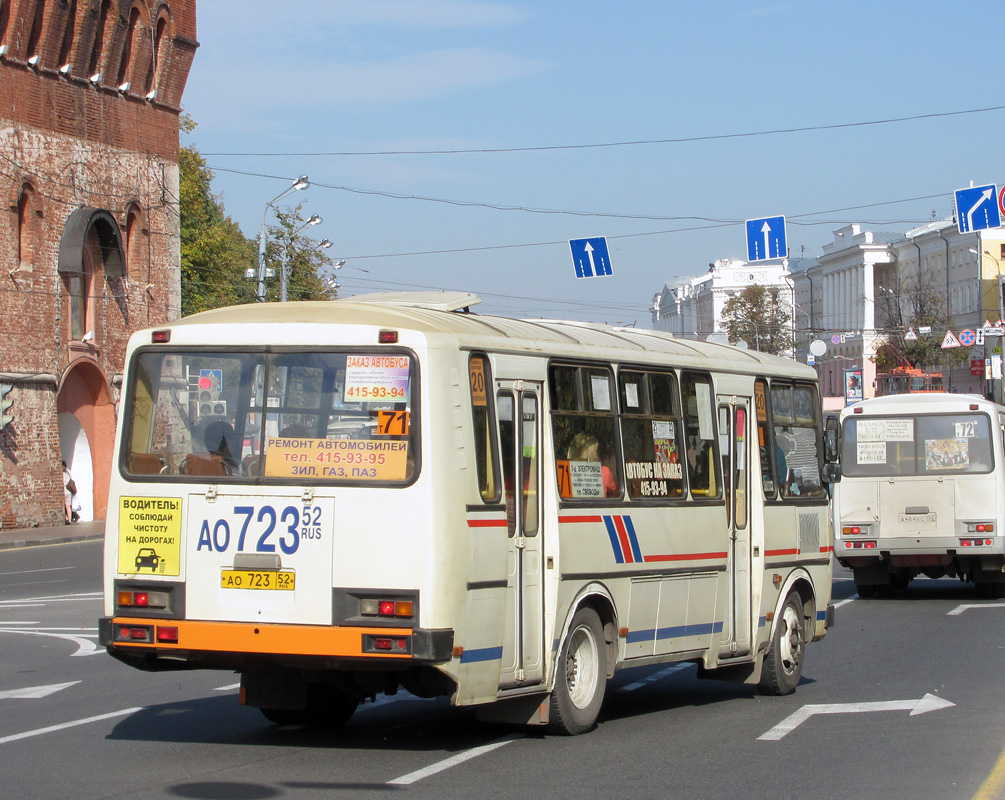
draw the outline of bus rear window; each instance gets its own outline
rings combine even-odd
[[[200,482],[278,480],[308,483],[349,482],[402,483],[412,480],[417,470],[418,427],[412,402],[417,388],[414,360],[407,353],[325,352],[270,353],[148,350],[139,353],[134,362],[126,398],[122,469],[127,476],[187,477]]]
[[[842,473],[850,477],[876,476],[885,477],[920,475],[949,475],[965,473],[986,473],[992,469],[992,449],[988,416],[981,414],[956,414],[909,417],[849,417],[845,422],[841,457]]]

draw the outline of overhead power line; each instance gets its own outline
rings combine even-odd
[[[938,112],[874,120],[764,130],[760,131],[655,139],[576,144],[531,146],[500,148],[467,148],[420,150],[354,151],[316,152],[310,153],[246,152],[226,152],[204,153],[203,156],[306,157],[326,157],[488,154],[573,150],[624,147],[667,144],[678,144],[781,135],[883,125],[999,111],[1005,110],[1005,106],[988,107],[945,112]]]

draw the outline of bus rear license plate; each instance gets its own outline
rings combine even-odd
[[[221,574],[221,588],[228,589],[277,590],[295,590],[295,573],[287,571],[224,570]]]

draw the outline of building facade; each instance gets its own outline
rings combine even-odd
[[[180,312],[180,269],[178,137],[181,98],[197,46],[194,0],[0,0],[0,179],[8,204],[0,226],[0,382],[11,419],[0,431],[0,526],[7,528],[61,523],[64,518],[61,460],[66,461],[77,487],[82,519],[104,519],[119,387],[126,344],[132,331],[176,318]]]
[[[726,303],[751,285],[761,285],[778,296],[779,302],[791,308],[792,298],[792,287],[789,275],[789,259],[752,263],[740,260],[720,259],[709,264],[708,272],[698,277],[679,279],[665,285],[659,294],[654,295],[650,309],[654,329],[672,333],[683,338],[706,340],[710,337],[726,336],[722,323],[722,312]]]

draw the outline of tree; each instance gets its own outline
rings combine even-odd
[[[212,308],[255,300],[254,283],[244,278],[246,270],[257,265],[257,251],[255,242],[246,238],[236,223],[225,214],[222,202],[213,195],[210,188],[213,174],[195,147],[182,147],[179,152],[182,316]],[[183,131],[190,132],[196,127],[189,115],[183,115],[180,123]]]
[[[793,351],[795,343],[790,323],[791,318],[786,307],[779,301],[777,292],[770,292],[763,286],[755,284],[746,288],[739,294],[729,299],[723,307],[723,321],[730,344],[735,344],[742,340],[755,350],[775,355],[788,355]]]
[[[266,263],[274,272],[274,277],[267,280],[266,300],[278,300],[280,296],[280,285],[284,259],[286,263],[288,276],[287,295],[288,301],[305,300],[335,300],[338,295],[333,283],[322,276],[326,267],[333,267],[333,263],[319,243],[301,234],[308,225],[302,216],[302,204],[287,212],[277,209],[276,215],[279,225],[269,227],[270,236],[266,249]]]
[[[881,294],[878,303],[880,311],[884,313],[888,326],[884,335],[878,338],[876,355],[872,358],[879,372],[888,372],[897,367],[909,367],[929,372],[947,364],[951,367],[960,367],[969,360],[969,347],[943,349],[941,345],[945,331],[952,328],[952,320],[947,312],[945,292],[936,287],[928,275],[904,278],[901,294]],[[916,340],[904,340],[908,327],[918,331],[924,327],[931,327],[932,334],[919,334]]]

